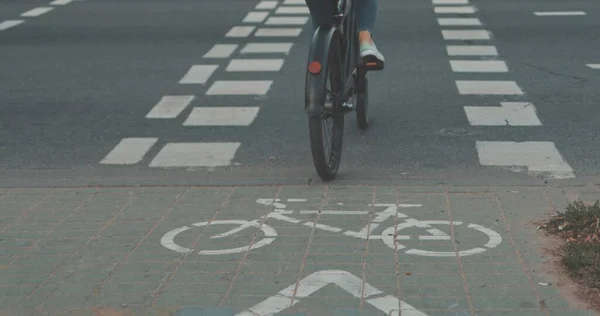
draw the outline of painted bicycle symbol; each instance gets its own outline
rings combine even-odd
[[[217,239],[229,237],[249,228],[255,228],[261,231],[264,236],[252,244],[234,248],[210,250],[206,249],[197,251],[201,255],[220,255],[245,252],[263,247],[273,242],[278,235],[277,231],[271,226],[264,223],[267,219],[273,219],[301,225],[330,232],[339,233],[347,237],[369,240],[381,240],[384,244],[393,249],[406,249],[405,253],[413,255],[439,257],[452,257],[457,255],[466,256],[477,254],[496,247],[502,242],[502,237],[492,229],[476,224],[471,223],[464,226],[476,231],[482,236],[487,236],[487,242],[479,247],[457,251],[437,251],[409,248],[399,242],[414,239],[409,235],[400,235],[401,231],[411,227],[423,229],[429,234],[416,236],[418,240],[427,241],[440,241],[444,240],[451,241],[452,237],[443,231],[434,227],[439,225],[460,226],[464,223],[459,221],[433,220],[417,220],[397,211],[401,208],[421,207],[421,204],[374,204],[375,207],[385,207],[384,211],[376,212],[370,224],[368,224],[359,231],[346,230],[336,227],[310,221],[304,221],[288,216],[294,214],[294,210],[288,210],[286,204],[280,203],[280,199],[258,199],[256,203],[275,207],[275,209],[262,218],[253,220],[215,220],[208,222],[200,222],[192,224],[193,227],[200,227],[224,225],[231,225],[238,226],[223,233],[211,236],[210,239]],[[188,226],[184,226],[167,232],[161,239],[161,244],[170,250],[182,253],[189,253],[195,250],[180,246],[174,242],[177,235],[193,228]],[[299,210],[298,214],[343,215],[368,215],[370,211],[314,210]],[[384,229],[379,236],[371,233],[389,218],[398,218],[399,223]],[[288,199],[288,201],[300,202],[302,199]]]

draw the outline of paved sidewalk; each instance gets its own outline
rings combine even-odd
[[[597,315],[569,303],[566,294],[571,290],[556,288],[557,279],[546,272],[548,258],[541,249],[543,232],[537,230],[534,222],[546,219],[557,209],[563,210],[569,199],[595,200],[600,198],[600,190],[593,186],[564,189],[537,186],[527,187],[387,187],[285,186],[281,187],[203,187],[0,189],[0,259],[0,315],[271,315],[278,312],[282,315],[398,315],[400,309],[403,316]]]

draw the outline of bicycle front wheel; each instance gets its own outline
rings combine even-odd
[[[324,181],[330,181],[336,177],[340,164],[343,144],[344,114],[341,109],[340,98],[333,96],[339,96],[342,91],[342,72],[341,65],[343,60],[340,49],[341,41],[337,33],[330,40],[327,56],[328,62],[323,64],[321,71],[328,75],[321,86],[307,85],[307,89],[322,89],[324,93],[318,93],[323,96],[323,110],[321,115],[309,115],[309,128],[311,148],[314,166],[320,178]],[[306,94],[312,94],[308,90]]]

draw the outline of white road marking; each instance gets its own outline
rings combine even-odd
[[[285,59],[232,59],[228,65],[225,71],[232,72],[272,72],[281,70]]]
[[[406,219],[404,223],[400,223],[397,227],[392,226],[384,230],[381,235],[381,240],[389,247],[393,249],[404,249],[407,247],[396,242],[399,240],[411,240],[410,236],[406,235],[398,235],[395,239],[393,236],[397,234],[400,230],[413,227],[426,229],[432,236],[419,236],[418,240],[451,240],[450,236],[444,232],[436,228],[432,228],[431,225],[449,225],[458,226],[463,224],[457,221],[452,222],[441,220],[428,220],[422,221],[414,219]],[[487,250],[480,247],[458,251],[458,253],[453,251],[432,251],[417,249],[410,249],[405,252],[408,254],[436,257],[453,257],[457,255],[462,256],[468,256],[484,252]],[[467,227],[480,231],[488,236],[488,241],[485,246],[489,248],[494,248],[501,243],[502,239],[498,233],[490,229],[475,224],[471,224]]]
[[[498,56],[498,52],[495,46],[479,45],[448,45],[447,48],[447,52],[449,56]]]
[[[230,57],[237,48],[239,46],[236,44],[216,44],[202,57],[205,58],[226,58]]]
[[[179,82],[181,84],[203,84],[207,82],[210,77],[219,66],[220,65],[193,65]]]
[[[285,216],[283,210],[277,210],[273,212],[268,214],[267,217],[268,218],[272,218],[280,220],[291,223],[299,223],[302,221],[289,217]],[[289,211],[285,211],[286,214],[289,214]]]
[[[490,32],[483,30],[441,30],[444,40],[490,40]]]
[[[280,53],[289,54],[290,51],[294,43],[248,43],[241,51],[242,54],[261,53]]]
[[[135,164],[141,161],[146,154],[158,140],[158,138],[123,138],[105,158],[101,160],[100,164]]]
[[[210,87],[206,93],[206,95],[265,95],[272,85],[273,81],[268,80],[264,81],[257,80],[253,81],[217,81]]]
[[[268,10],[273,9],[277,7],[278,1],[262,1],[256,5],[255,9],[260,9],[258,10],[266,9]]]
[[[283,5],[306,5],[306,0],[285,0],[283,3]]]
[[[281,199],[277,198],[278,199],[266,198],[260,198],[256,200],[256,203],[263,205],[270,206],[275,206],[275,208],[280,209],[285,209],[286,207],[286,205],[282,203],[277,203],[281,201]],[[276,210],[279,211],[281,210]]]
[[[267,12],[249,12],[246,16],[243,21],[245,23],[261,23],[265,20],[269,13]]]
[[[26,12],[21,14],[22,17],[36,17],[51,11],[55,8],[51,7],[38,7]]]
[[[431,2],[435,5],[440,5],[457,4],[468,4],[468,0],[434,0]]]
[[[3,31],[16,26],[25,22],[24,20],[5,20],[7,21],[0,22],[0,31]]]
[[[254,121],[259,111],[259,107],[195,107],[183,124],[185,126],[248,126]]]
[[[269,17],[265,23],[265,25],[303,25],[307,23],[309,19],[308,17]]]
[[[295,37],[299,36],[302,30],[302,28],[259,28],[255,34],[256,37]]]
[[[534,12],[534,15],[539,16],[577,16],[586,15],[586,13],[582,11],[546,11],[542,12]]]
[[[508,72],[508,68],[505,62],[500,60],[450,60],[451,69],[455,72],[479,72],[477,73],[486,72],[490,72],[494,73],[501,72]]]
[[[434,12],[438,14],[471,14],[475,13],[475,8],[472,6],[449,6],[445,7],[434,7]]]
[[[289,198],[288,197],[287,202],[307,202],[307,199],[297,198]],[[301,0],[303,1],[305,0]]]
[[[342,231],[342,229],[335,227],[330,226],[325,224],[316,223],[312,222],[306,222],[302,225],[309,227],[315,227],[315,228],[327,231],[334,232],[338,232]]]
[[[150,163],[150,167],[210,167],[229,166],[237,150],[241,144],[236,142],[228,143],[167,143]]]
[[[182,253],[188,253],[193,251],[192,249],[180,246],[176,244],[174,240],[176,236],[180,233],[181,233],[190,229],[190,227],[186,226],[185,226],[175,229],[174,229],[168,232],[161,238],[160,243],[167,249]]]
[[[452,251],[446,252],[429,251],[416,249],[411,249],[405,252],[408,254],[435,257],[452,257],[456,256],[456,253]],[[486,249],[478,247],[473,249],[459,251],[459,256],[463,257],[481,253],[486,251]]]
[[[587,66],[593,69],[600,69],[600,64],[588,64],[585,66]]]
[[[477,141],[476,145],[479,157],[480,163],[486,166],[498,166],[509,167],[513,171],[518,170],[518,167],[526,166],[530,172],[536,173],[547,174],[552,178],[557,179],[574,178],[575,176],[572,169],[567,162],[565,162],[553,142],[535,142],[531,141],[521,142],[511,142]]]
[[[171,119],[175,118],[194,100],[195,96],[191,95],[180,95],[178,96],[163,96],[161,99],[146,116],[146,118],[153,119]]]
[[[476,126],[538,126],[542,125],[536,113],[535,107],[532,103],[526,102],[501,102],[501,107],[481,106],[465,106],[464,110],[471,125]]]
[[[444,26],[480,26],[482,25],[481,21],[477,18],[438,18],[437,20],[439,25]]]
[[[297,282],[295,282],[274,295],[255,305],[248,309],[236,314],[235,316],[263,316],[274,315],[291,307],[329,284],[334,284],[351,295],[358,299],[367,298],[385,293],[365,282],[360,278],[345,271],[337,270],[323,270],[314,273]],[[372,298],[365,301],[386,315],[421,316],[429,316],[403,301],[399,300],[393,296],[387,294],[387,296]]]
[[[50,3],[52,5],[65,5],[70,3],[74,0],[55,0]]]
[[[489,236],[489,241],[484,246],[488,248],[494,248],[498,246],[502,241],[502,237],[496,232],[491,229],[475,224],[470,223],[467,227],[472,228],[481,232]]]
[[[301,210],[300,209],[299,214],[312,214],[333,215],[368,215],[370,211],[329,211],[325,210],[321,211],[317,210]]]
[[[224,36],[228,37],[239,38],[243,37],[247,37],[254,31],[255,27],[256,26],[235,26],[230,29],[230,31]]]
[[[220,255],[244,252],[262,247],[271,243],[277,235],[276,230],[270,226],[265,224],[261,224],[256,221],[234,220],[216,220],[209,222],[200,222],[192,224],[192,226],[199,227],[219,225],[224,224],[229,225],[234,224],[239,225],[239,227],[223,234],[212,236],[211,239],[227,237],[247,228],[252,227],[260,229],[264,233],[264,237],[257,242],[251,245],[233,248],[218,250],[202,250],[198,251],[198,255]],[[180,233],[191,229],[191,227],[185,226],[168,231],[161,239],[159,244],[170,250],[182,253],[189,253],[195,250],[189,248],[183,247],[175,243],[174,238]]]
[[[281,6],[274,12],[277,14],[310,14],[308,7],[304,6]]]
[[[477,81],[457,80],[456,85],[460,94],[467,95],[523,95],[523,92],[517,84],[513,81],[496,81],[492,80],[486,81]]]

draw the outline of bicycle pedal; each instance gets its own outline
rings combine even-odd
[[[380,61],[375,60],[363,60],[363,62],[364,63],[360,64],[360,68],[361,68],[368,71],[379,71],[383,69],[384,69],[384,63]]]
[[[354,104],[352,103],[346,102],[345,101],[342,105],[343,108],[348,109],[352,109],[354,108]]]

